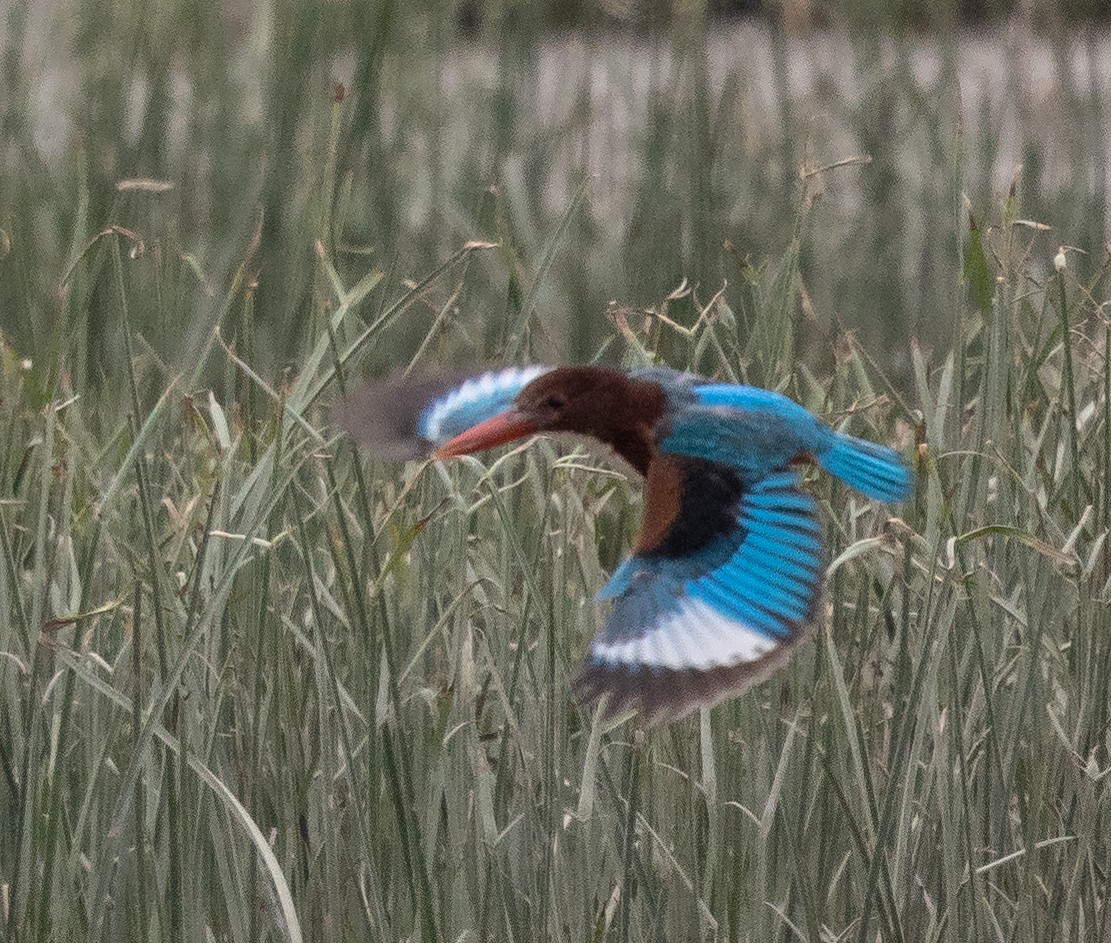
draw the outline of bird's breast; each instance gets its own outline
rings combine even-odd
[[[659,452],[653,459],[648,469],[642,526],[636,542],[636,552],[644,556],[679,558],[690,557],[720,538],[740,539],[744,536],[737,521],[738,507],[743,490],[740,477],[734,469],[718,463]]]
[[[647,554],[657,549],[663,542],[681,510],[683,477],[677,462],[667,456],[659,456],[648,465],[645,490],[643,520],[634,548],[636,553]]]

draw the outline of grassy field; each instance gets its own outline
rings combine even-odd
[[[825,81],[795,96],[785,75],[799,49],[782,32],[763,32],[775,80],[754,89],[742,56],[719,71],[709,50],[719,26],[693,11],[648,37],[578,36],[574,49],[648,62],[648,89],[557,88],[555,117],[535,84],[567,39],[496,3],[479,36],[465,39],[434,5],[274,4],[249,10],[102,0],[64,10],[12,8],[0,48],[0,327],[0,940],[335,941],[1085,941],[1109,938],[1111,715],[1111,417],[1102,90],[1062,71],[1036,108],[1022,91],[963,110],[956,36],[936,41],[941,68],[928,84],[907,67],[912,39],[855,35],[846,41],[861,94],[847,98]],[[904,508],[878,508],[815,475],[831,553],[825,614],[792,666],[751,693],[668,729],[596,724],[568,695],[598,616],[593,596],[629,546],[639,515],[640,485],[597,452],[546,441],[451,464],[386,465],[358,455],[327,423],[329,405],[361,376],[410,365],[597,359],[633,365],[654,361],[783,389],[834,423],[898,447],[918,469],[917,492]],[[1006,139],[1024,168],[999,167]]]

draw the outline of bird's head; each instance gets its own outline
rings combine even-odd
[[[474,426],[440,446],[435,455],[439,458],[447,458],[479,451],[537,433],[563,431],[591,435],[610,443],[622,429],[633,429],[642,419],[641,413],[639,399],[644,396],[638,384],[621,371],[600,367],[582,367],[561,367],[542,374],[522,389],[510,408]]]

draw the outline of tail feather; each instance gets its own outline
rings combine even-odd
[[[830,447],[815,457],[824,469],[872,499],[888,502],[902,501],[909,495],[912,485],[912,474],[899,455],[890,448],[838,432]]]

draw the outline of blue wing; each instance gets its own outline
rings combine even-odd
[[[688,383],[679,387],[678,406],[660,441],[661,450],[734,465],[750,481],[758,480],[800,457],[811,457],[825,469],[864,494],[877,500],[896,502],[908,497],[912,484],[911,473],[896,451],[834,430],[797,403],[782,394],[753,387],[723,384]]]
[[[619,568],[600,596],[616,600],[608,621],[592,642],[588,663],[575,686],[586,701],[608,693],[611,709],[637,704],[651,720],[679,717],[700,706],[708,706],[760,682],[786,661],[817,607],[824,553],[813,500],[800,490],[796,472],[782,469],[748,486],[734,468],[703,460],[664,458],[656,461],[681,479],[677,509],[669,526],[650,547],[642,547]],[[652,505],[654,465],[649,474],[646,526],[658,509]]]
[[[467,376],[457,374],[418,378],[393,377],[367,385],[347,399],[336,412],[336,420],[355,438],[387,458],[412,458],[427,454],[437,445],[506,409],[526,385],[549,369],[540,365],[505,368]]]

